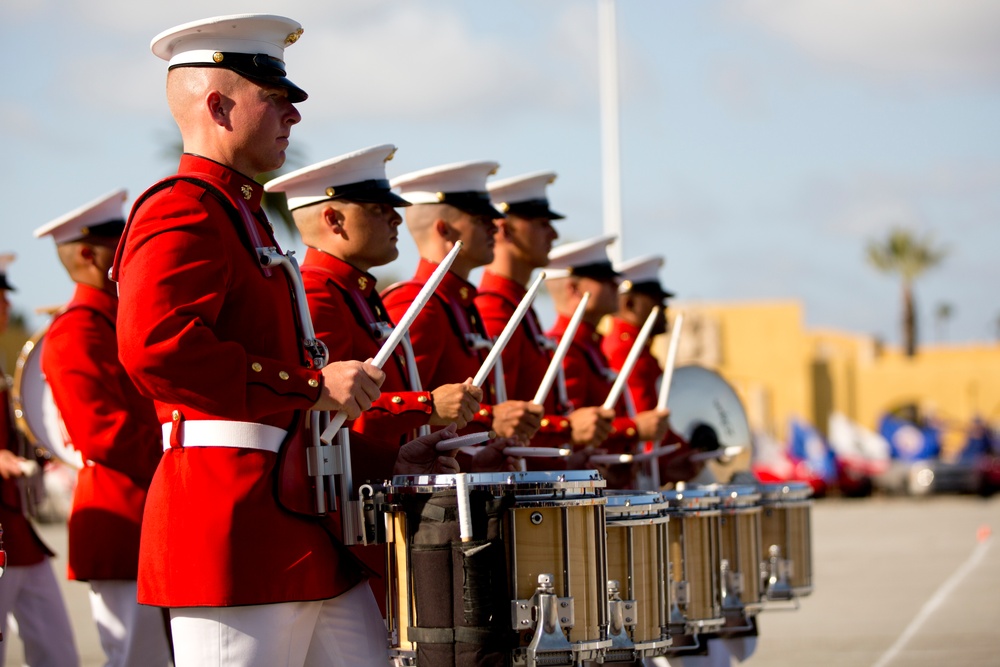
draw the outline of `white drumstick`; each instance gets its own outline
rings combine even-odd
[[[489,431],[469,434],[442,440],[436,443],[436,450],[440,452],[446,451],[450,451],[474,445],[478,445],[496,437],[495,432]]]
[[[602,407],[606,409],[613,410],[640,355],[650,334],[651,330],[660,311],[660,307],[654,307],[637,336],[615,381]]]
[[[430,276],[391,333],[381,347],[373,360],[372,365],[381,369],[386,362],[417,316],[432,296],[455,259],[462,246],[462,241],[456,241],[454,246]],[[334,436],[347,420],[347,415],[342,411],[334,415],[329,425],[322,433],[321,440],[326,445],[330,445]]]
[[[589,460],[594,463],[601,464],[627,464],[633,462],[635,455],[631,454],[597,454],[589,456]]]
[[[666,409],[667,405],[672,377],[675,366],[677,353],[683,321],[683,313],[678,313],[674,321],[668,352],[661,381],[660,391],[657,403],[657,409],[662,410]]]
[[[545,272],[541,271],[532,283],[498,338],[493,344],[491,349],[473,381],[473,386],[482,387],[493,368],[497,360],[510,340],[532,303],[541,285]]]
[[[582,320],[583,314],[590,297],[590,292],[585,292],[566,328],[532,402],[537,405],[543,405],[558,374],[559,370]]]
[[[649,452],[634,455],[633,458],[636,462],[642,462],[654,459],[676,451],[681,447],[678,443],[670,445],[656,448]]]
[[[740,453],[743,448],[736,446],[730,446],[709,451],[699,452],[693,454],[689,457],[691,461],[704,461],[724,457],[731,457]]]
[[[545,457],[566,457],[570,455],[572,451],[570,448],[542,447],[529,447],[513,446],[503,449],[503,455],[518,458]]]
[[[456,474],[457,507],[459,520],[460,532],[460,536],[462,543],[472,540],[472,524],[470,506],[470,496],[468,487],[467,474],[461,472]]]

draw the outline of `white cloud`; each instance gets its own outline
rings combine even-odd
[[[1000,4],[994,0],[809,0],[729,0],[729,8],[733,14],[762,26],[818,60],[848,68],[880,80],[910,80],[939,83],[996,83],[1000,69]]]

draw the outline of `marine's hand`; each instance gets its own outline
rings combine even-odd
[[[380,396],[380,387],[385,378],[384,372],[368,362],[350,361],[330,363],[322,369],[323,386],[319,400],[313,406],[313,410],[340,411],[345,413],[348,419],[355,419],[364,411],[371,407],[372,402]]]
[[[459,472],[459,464],[453,457],[437,454],[436,443],[442,440],[455,436],[457,429],[453,425],[406,443],[400,448],[393,470],[393,475],[446,474],[453,474]]]
[[[431,392],[433,399],[433,411],[429,421],[430,425],[441,425],[455,423],[458,428],[463,428],[472,420],[479,408],[483,393],[481,388],[473,386],[470,379],[464,383],[443,385]]]
[[[531,439],[539,429],[544,411],[543,407],[533,403],[522,401],[507,401],[493,406],[493,417],[492,428],[500,437],[513,438],[523,445],[528,445]]]
[[[669,410],[657,410],[655,409],[642,412],[635,416],[634,420],[636,424],[637,433],[639,441],[645,441],[660,442],[665,438],[669,427]]]
[[[572,443],[578,447],[593,447],[603,443],[611,433],[614,416],[614,411],[600,407],[585,407],[573,411],[567,416],[570,422]]]

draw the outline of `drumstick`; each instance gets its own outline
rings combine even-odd
[[[644,462],[648,460],[654,459],[673,452],[679,449],[681,445],[679,443],[656,448],[651,451],[634,455],[633,459],[637,462]]]
[[[498,358],[512,337],[527,311],[530,307],[545,276],[545,272],[541,271],[532,283],[498,338],[492,347],[473,381],[473,386],[482,387]]]
[[[570,455],[572,451],[570,448],[544,447],[529,447],[513,446],[508,447],[503,450],[504,455],[517,458],[544,457],[566,457]]]
[[[470,506],[470,495],[468,487],[467,473],[460,473],[455,474],[457,496],[460,536],[462,543],[472,540],[472,526]]]
[[[495,431],[468,434],[443,440],[436,443],[435,447],[438,452],[449,451],[463,448],[464,447],[480,444],[496,437]]]
[[[589,461],[599,464],[627,464],[633,462],[635,459],[636,455],[630,454],[594,454],[589,457]]]
[[[676,357],[683,321],[683,313],[678,313],[674,321],[667,357],[664,368],[657,405],[657,409],[662,410],[666,409],[667,405],[671,382],[676,361]]]
[[[585,291],[560,341],[532,402],[537,405],[543,405],[567,353],[582,319],[586,306],[590,298],[590,293]]]
[[[455,259],[462,246],[462,241],[456,241],[454,246],[431,275],[375,356],[371,364],[381,369],[395,349],[398,344],[439,285]],[[324,445],[331,445],[334,436],[347,420],[347,414],[340,410],[331,420],[330,424],[322,433],[321,439]]]
[[[634,343],[627,356],[622,368],[617,377],[602,407],[606,409],[613,410],[637,361],[639,356],[643,349],[660,310],[658,306],[652,310],[636,338]]]
[[[699,452],[693,454],[689,457],[691,461],[703,461],[717,458],[734,456],[741,452],[743,448],[738,446],[729,446],[709,451]]]

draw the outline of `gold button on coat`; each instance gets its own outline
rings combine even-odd
[[[288,380],[290,376],[289,375],[288,373],[284,371],[280,371],[278,375],[280,379],[284,380]]]
[[[253,371],[257,372],[261,372],[262,370],[262,365],[258,362],[254,362],[251,367]]]

